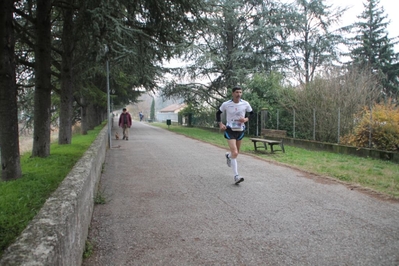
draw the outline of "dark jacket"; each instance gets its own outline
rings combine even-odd
[[[119,126],[122,127],[124,126],[124,124],[128,124],[126,125],[130,128],[132,124],[132,121],[131,116],[127,111],[126,113],[122,113],[119,118]],[[124,122],[125,120],[125,123]]]

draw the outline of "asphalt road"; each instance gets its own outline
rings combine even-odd
[[[108,151],[101,181],[101,190],[107,201],[104,205],[95,206],[89,237],[95,248],[92,256],[84,261],[84,265],[287,265],[399,265],[399,203],[379,199],[325,179],[310,176],[306,173],[258,159],[249,155],[238,155],[239,171],[246,181],[234,186],[232,171],[226,164],[224,155],[227,150],[195,140],[144,123],[134,122],[130,132],[129,141],[112,139],[112,149]]]

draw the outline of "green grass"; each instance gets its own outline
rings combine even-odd
[[[90,241],[86,241],[85,244],[85,248],[83,254],[83,259],[86,259],[90,257],[93,253],[94,246],[93,245]]]
[[[94,204],[101,205],[103,205],[107,203],[107,198],[105,192],[105,190],[103,189],[101,189],[101,185],[100,185],[97,192],[96,191],[96,195],[94,197]]]
[[[46,158],[30,158],[31,153],[22,154],[21,158],[22,178],[12,181],[4,182],[0,182],[0,257],[6,247],[10,245],[18,237],[28,224],[38,212],[52,192],[54,192],[76,163],[82,156],[96,138],[98,134],[104,126],[103,124],[90,131],[85,135],[76,134],[73,137],[71,145],[59,145],[56,143],[51,143],[51,155]]]
[[[363,187],[380,193],[390,198],[399,199],[399,164],[380,160],[333,153],[320,151],[313,151],[286,145],[284,145],[286,153],[278,152],[273,154],[262,152],[254,153],[253,143],[246,137],[242,140],[241,152],[250,154],[262,158],[266,160],[285,164],[307,172],[336,179],[346,183]],[[171,125],[168,130],[181,134],[228,149],[227,143],[221,132],[213,132],[202,129],[187,127],[175,126]],[[164,124],[158,123],[153,123],[153,125],[167,129],[169,128]]]

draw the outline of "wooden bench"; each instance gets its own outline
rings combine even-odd
[[[282,130],[281,130],[262,129],[261,131],[264,138],[251,138],[249,139],[253,142],[255,151],[256,151],[260,148],[265,148],[263,149],[267,150],[267,145],[271,146],[270,147],[271,153],[275,153],[273,152],[275,151],[273,147],[275,145],[279,145],[284,154],[285,152],[283,141],[283,139],[278,140],[270,139],[266,139],[266,137],[270,137],[277,138],[286,137],[286,131]],[[257,143],[262,143],[263,145],[262,146],[258,146]]]
[[[254,148],[256,152],[258,149],[259,148],[265,148],[263,149],[267,150],[267,144],[269,145],[272,153],[275,151],[273,147],[274,145],[278,145],[280,146],[282,151],[285,152],[284,148],[283,141],[265,139],[257,138],[250,138],[250,139],[254,144]],[[258,142],[263,143],[263,146],[257,146],[257,144]]]

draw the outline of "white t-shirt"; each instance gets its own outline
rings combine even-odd
[[[240,99],[240,102],[236,103],[232,100],[227,101],[222,104],[219,109],[222,113],[226,112],[226,126],[231,128],[234,131],[241,131],[245,130],[245,123],[239,122],[238,120],[245,117],[246,112],[251,112],[252,108],[248,102],[244,100]]]

